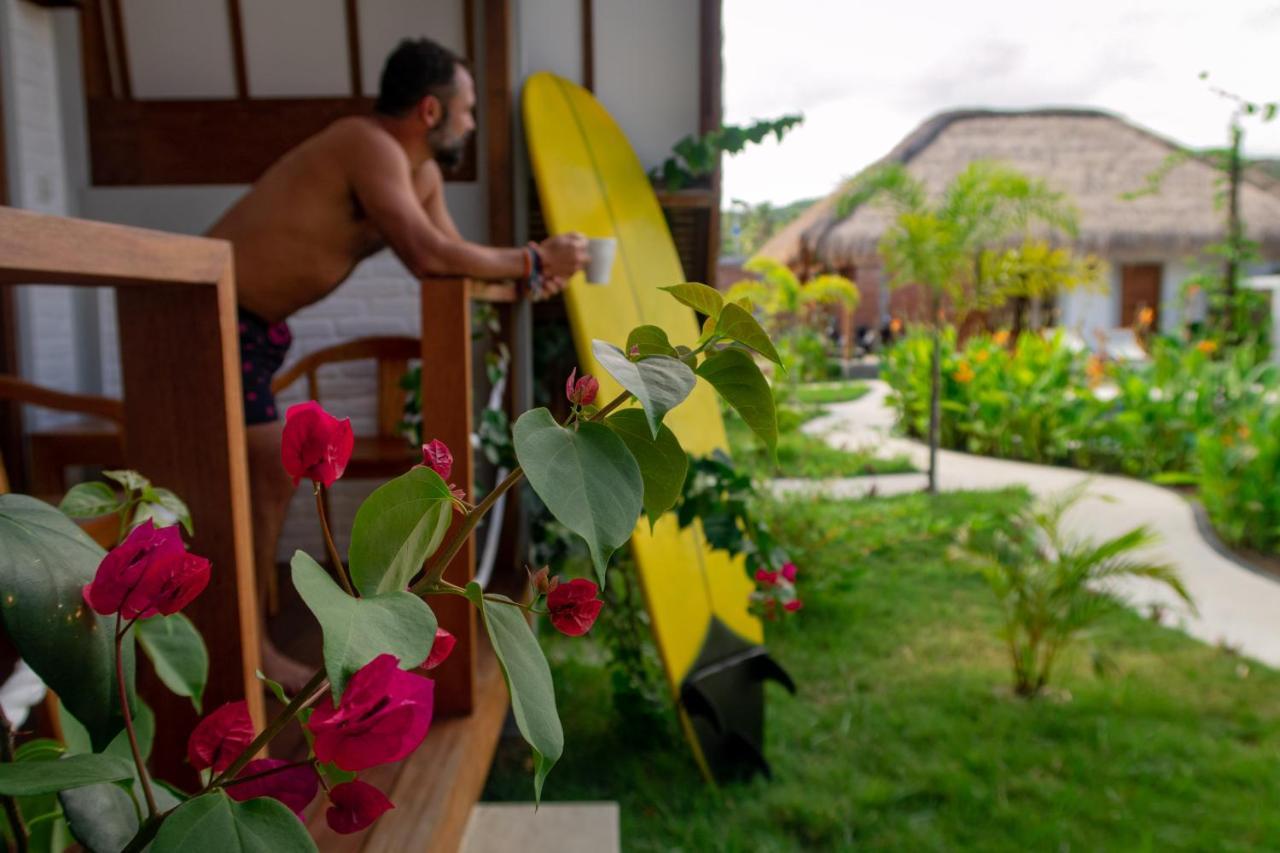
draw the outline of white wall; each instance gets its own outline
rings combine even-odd
[[[697,5],[686,0],[594,0],[595,92],[626,134],[646,170],[661,164],[679,138],[698,131],[699,113],[700,30]]]

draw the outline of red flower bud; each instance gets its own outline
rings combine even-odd
[[[316,401],[308,401],[290,407],[286,413],[286,421],[282,436],[282,460],[284,467],[296,486],[304,479],[310,479],[329,487],[342,476],[353,452],[354,436],[349,418],[340,420],[327,413]]]
[[[434,439],[422,446],[423,458],[423,465],[433,470],[443,479],[447,481],[451,473],[453,464],[453,457],[447,445],[439,439]]]
[[[533,588],[537,593],[544,595],[550,592],[553,579],[558,581],[558,578],[554,579],[549,578],[549,566],[544,566],[536,572],[530,573],[530,581]]]
[[[225,786],[226,793],[233,799],[241,802],[260,797],[272,797],[283,803],[301,819],[306,808],[315,797],[318,790],[318,775],[311,765],[288,767],[290,762],[280,759],[267,758],[254,760],[245,765],[236,778],[249,780],[242,782],[231,782]],[[283,767],[289,769],[276,770]]]
[[[212,768],[215,773],[221,773],[250,745],[255,735],[253,724],[245,700],[225,704],[203,718],[197,725],[189,737],[187,752],[189,762],[196,771]]]
[[[571,403],[581,406],[591,405],[598,393],[599,383],[593,376],[585,375],[580,378],[576,378],[576,368],[574,368],[568,378],[566,384],[566,397]]]
[[[755,578],[758,583],[769,586],[777,585],[778,581],[779,575],[778,571],[773,571],[762,569],[758,569],[755,574]]]
[[[575,579],[558,585],[548,593],[547,606],[553,626],[561,632],[569,636],[580,636],[590,629],[603,606],[603,602],[597,598],[598,588],[596,584],[586,579]]]
[[[452,652],[458,639],[447,630],[437,627],[434,641],[426,661],[419,667],[420,671],[432,670],[444,662]]]
[[[789,612],[794,612],[800,610],[803,605],[802,601],[799,599],[794,599],[783,604],[784,609]]]
[[[361,668],[349,681],[337,707],[327,697],[317,708],[306,726],[314,736],[314,753],[321,762],[331,762],[346,771],[359,771],[381,764],[398,761],[410,754],[425,738],[432,719],[434,681],[400,670],[396,656],[383,654]]]
[[[168,615],[178,612],[202,592],[209,582],[210,566],[209,560],[186,552],[178,527],[155,528],[149,519],[131,531],[126,540],[103,557],[92,581],[83,588],[82,595],[86,603],[96,612],[103,615],[118,613],[127,620],[152,616],[160,613]]]
[[[782,567],[781,572],[782,577],[787,581],[791,583],[795,582],[798,570],[795,564],[787,561]]]
[[[331,805],[326,812],[326,820],[330,828],[341,834],[349,834],[357,832],[372,824],[380,815],[394,807],[390,800],[376,787],[360,781],[352,781],[336,785],[329,794]]]

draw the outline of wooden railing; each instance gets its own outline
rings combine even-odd
[[[231,246],[224,242],[43,215],[0,207],[0,285],[68,284],[116,288],[124,389],[123,424],[127,464],[186,499],[196,523],[191,549],[214,561],[210,587],[185,610],[203,633],[212,655],[205,709],[246,697],[256,725],[263,725],[263,692],[255,674],[260,669],[258,605],[254,575]],[[450,659],[436,671],[435,725],[424,747],[400,765],[377,768],[371,777],[400,806],[362,836],[335,837],[324,825],[322,807],[310,816],[309,827],[327,849],[456,850],[472,805],[479,798],[506,711],[507,695],[493,655],[477,627],[473,608],[461,598],[446,596],[431,600],[441,624],[459,640]],[[453,481],[474,496],[472,331],[471,310],[474,300],[501,304],[513,357],[508,398],[520,411],[529,406],[528,304],[518,299],[514,284],[436,278],[422,283],[422,408],[433,434],[454,449]],[[158,717],[153,763],[157,775],[191,788],[196,779],[184,762],[186,738],[197,720],[189,703],[164,689],[145,665],[139,664],[140,690]],[[475,574],[476,551],[473,536],[446,570],[446,579],[464,586]],[[521,556],[508,550],[508,562]]]
[[[255,594],[231,245],[224,242],[57,217],[0,207],[0,284],[111,286],[116,292],[123,385],[125,456],[131,466],[184,497],[196,521],[192,550],[211,559],[215,570],[207,590],[185,610],[205,636],[214,656],[204,700],[208,708],[245,697],[256,723],[263,724],[263,693],[254,673],[260,668],[258,606]],[[158,775],[189,787],[196,779],[184,761],[186,740],[197,719],[190,702],[164,690],[147,666],[139,664],[140,690],[158,717],[153,764]]]

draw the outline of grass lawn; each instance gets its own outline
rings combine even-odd
[[[745,467],[756,477],[768,478],[780,476],[810,478],[849,477],[871,474],[902,473],[916,470],[906,458],[880,459],[873,452],[841,450],[831,447],[823,439],[803,434],[798,426],[782,434],[778,441],[776,467],[772,462],[763,446],[752,434],[744,422],[731,411],[724,418],[732,457],[737,464]],[[819,413],[816,409],[809,416],[813,416]]]
[[[765,509],[801,569],[799,589],[806,606],[793,620],[769,627],[769,647],[800,685],[797,697],[770,687],[767,747],[775,778],[711,789],[702,783],[672,722],[664,720],[648,731],[615,711],[599,638],[548,640],[566,738],[564,757],[546,781],[548,800],[620,800],[624,849],[641,851],[942,850],[1239,850],[1280,847],[1280,675],[1125,611],[1114,612],[1061,663],[1056,683],[1071,697],[1028,702],[1010,697],[993,596],[971,568],[947,560],[957,525],[977,510],[1007,510],[1026,498],[1018,492],[909,496],[852,503],[797,501]],[[486,799],[531,799],[530,752],[519,739],[504,741],[486,790]],[[1115,664],[1107,678],[1096,677],[1090,663],[1089,646],[1105,651]]]
[[[796,401],[802,404],[819,405],[853,401],[859,399],[870,391],[870,387],[866,382],[858,380],[836,382],[798,384],[796,390]]]

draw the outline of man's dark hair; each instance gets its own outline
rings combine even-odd
[[[427,38],[402,40],[389,56],[382,71],[379,94],[375,106],[377,112],[390,116],[402,116],[425,96],[436,95],[447,109],[447,100],[452,95],[456,71],[462,60],[450,50]]]

